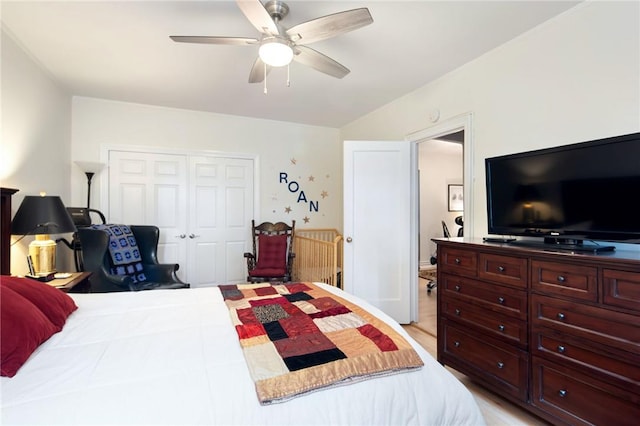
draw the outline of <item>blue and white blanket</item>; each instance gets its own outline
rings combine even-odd
[[[113,224],[97,224],[90,227],[94,229],[102,230],[109,235],[109,252],[111,257],[112,263],[111,273],[115,275],[123,275],[130,276],[135,283],[146,281],[147,279],[144,273],[139,250],[136,239],[129,227],[125,225]]]

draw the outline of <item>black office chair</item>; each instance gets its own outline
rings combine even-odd
[[[446,238],[451,238],[451,235],[446,224],[444,220],[442,221],[441,221],[443,232],[443,236]],[[431,280],[427,285],[427,292],[431,294],[431,290],[437,286],[437,281],[435,280]],[[431,258],[431,264],[434,265],[437,263],[437,259],[434,255]],[[460,233],[457,235],[460,236]]]
[[[443,230],[443,236],[446,238],[451,238],[451,235],[445,222],[446,221],[441,221]]]
[[[82,247],[85,271],[93,272],[89,279],[92,293],[147,290],[154,289],[171,289],[190,288],[189,284],[180,280],[175,272],[179,269],[179,264],[159,264],[157,258],[157,249],[159,237],[159,229],[155,226],[122,226],[124,233],[120,238],[127,239],[133,251],[137,250],[140,256],[138,260],[128,263],[122,263],[114,261],[113,254],[110,250],[110,235],[107,231],[90,227],[78,228],[78,234]]]
[[[460,227],[457,232],[457,236],[459,237],[463,237],[463,216],[459,216],[455,218],[455,223]]]

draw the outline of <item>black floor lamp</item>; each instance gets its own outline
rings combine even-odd
[[[87,178],[87,203],[86,205],[87,209],[90,209],[91,193],[91,181],[95,174],[99,172],[104,168],[105,164],[101,163],[91,162],[77,161],[74,163],[81,168],[85,174]]]

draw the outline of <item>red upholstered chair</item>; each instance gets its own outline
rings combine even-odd
[[[248,275],[247,280],[250,282],[267,282],[278,281],[287,282],[291,281],[291,273],[293,260],[295,256],[293,252],[293,238],[295,227],[295,219],[290,226],[282,222],[273,223],[269,222],[264,222],[256,227],[254,219],[252,222],[253,253],[244,253],[247,263]]]

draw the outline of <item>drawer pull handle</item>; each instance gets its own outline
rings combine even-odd
[[[457,264],[460,264],[461,262],[462,261],[458,258],[457,258],[453,261]]]
[[[502,266],[500,266],[497,268],[499,272],[504,272],[505,270],[506,269]]]
[[[499,304],[504,305],[505,301],[505,298],[503,297],[499,297],[498,300]]]
[[[557,281],[561,283],[564,283],[566,280],[567,279],[563,276],[561,275],[557,277]]]
[[[566,348],[562,345],[558,345],[557,350],[560,353],[564,353],[566,350]]]
[[[498,369],[502,369],[504,368],[504,364],[503,362],[499,362],[495,365],[497,365]]]
[[[461,288],[459,285],[456,285],[454,288],[456,292],[459,292]]]
[[[455,309],[455,315],[460,316],[461,312],[460,309]]]
[[[557,314],[557,318],[560,320],[564,320],[565,318],[565,314],[561,312]]]
[[[558,393],[559,396],[564,398],[565,396],[566,398],[567,392],[567,391],[563,389],[561,389]]]
[[[460,346],[460,342],[459,341],[455,341],[454,344],[454,345],[456,348]]]
[[[505,326],[501,324],[498,326],[498,330],[502,332],[506,331],[505,330]]]

